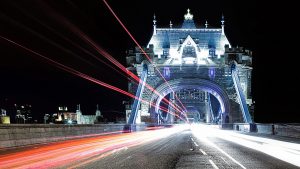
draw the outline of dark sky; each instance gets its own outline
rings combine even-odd
[[[157,17],[158,27],[167,27],[171,19],[175,25],[181,25],[186,9],[190,8],[196,23],[203,26],[206,19],[211,26],[219,27],[222,12],[225,16],[225,33],[233,46],[242,46],[253,51],[254,68],[253,75],[253,96],[256,103],[255,120],[259,122],[300,122],[297,118],[297,99],[293,98],[297,84],[295,78],[297,72],[296,63],[290,62],[283,52],[279,50],[280,45],[277,19],[262,5],[253,1],[221,1],[161,0],[147,1],[139,0],[117,1],[107,0],[114,10],[140,44],[144,46],[148,43],[152,34],[152,19],[154,12]],[[0,35],[9,38],[46,56],[117,87],[127,90],[127,80],[122,76],[77,48],[63,38],[66,38],[97,55],[96,51],[68,29],[63,22],[63,17],[81,30],[118,60],[125,66],[125,51],[136,46],[104,5],[101,0],[52,0],[48,1],[32,0],[21,0],[17,1],[3,0],[0,3]],[[96,104],[100,105],[100,111],[124,111],[123,100],[129,100],[125,96],[60,70],[39,57],[0,39],[0,103],[7,99],[12,103],[28,103],[33,105],[35,114],[54,113],[59,105],[68,105],[73,111],[76,104],[81,103],[84,113],[89,114],[94,113]],[[101,59],[106,60],[98,54]]]

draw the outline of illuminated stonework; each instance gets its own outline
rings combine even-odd
[[[190,14],[190,9],[187,9],[187,14],[184,15],[185,20],[193,20],[193,16],[194,15]]]
[[[139,48],[129,51],[127,58],[128,69],[140,77],[146,72],[146,77],[143,76],[147,83],[157,90],[165,97],[174,103],[180,105],[179,101],[175,96],[180,99],[186,108],[189,117],[195,121],[224,123],[233,122],[252,122],[251,118],[248,111],[248,106],[252,104],[251,93],[251,82],[252,60],[251,52],[242,48],[232,48],[224,32],[224,18],[222,17],[221,23],[221,28],[210,28],[207,23],[204,27],[196,27],[192,15],[188,9],[181,27],[175,28],[171,23],[169,28],[157,28],[155,17],[153,28],[154,26],[153,34],[145,50],[147,54],[151,57],[153,64],[150,64],[142,53]],[[129,91],[135,95],[138,89],[142,89],[141,99],[153,102],[157,107],[152,107],[145,103],[140,103],[134,107],[128,107],[127,113],[137,108],[137,119],[147,122],[164,122],[173,123],[177,119],[167,117],[158,108],[162,99],[145,87],[145,88],[140,87],[129,81]],[[213,100],[219,102],[219,110],[214,110]],[[165,82],[156,69],[158,69],[168,82]],[[145,65],[148,67],[145,72]],[[171,111],[170,106],[166,107]],[[172,90],[168,89],[171,85]]]

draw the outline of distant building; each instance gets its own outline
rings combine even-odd
[[[58,112],[54,114],[53,115],[54,120],[55,118],[55,123],[60,123],[65,124],[69,123],[70,124],[76,124],[77,122],[76,113],[72,112],[69,112],[67,106],[59,106],[58,108]],[[45,120],[47,117],[47,113],[44,117]]]
[[[14,105],[16,109],[16,113],[15,120],[16,118],[16,123],[22,123],[20,124],[29,123],[33,123],[32,110],[32,106],[29,104],[22,104],[18,105],[16,104]]]
[[[55,119],[55,123],[72,124],[93,124],[99,122],[103,118],[97,104],[97,107],[95,115],[83,115],[81,110],[80,107],[80,103],[77,107],[76,113],[74,112],[69,112],[67,107],[66,106],[58,107],[59,112],[52,115]],[[44,119],[45,121],[48,120],[49,116],[47,115],[45,115]]]
[[[16,115],[16,113],[15,100],[13,100],[6,98],[0,98],[0,114],[1,112],[2,114],[1,109],[5,110],[6,116],[9,116],[10,118],[10,123],[16,123],[15,119]]]
[[[0,124],[10,124],[10,118],[11,117],[7,116],[6,111],[5,109],[1,109],[0,120]]]
[[[6,110],[5,109],[1,109],[1,113],[0,116],[6,116],[7,114],[6,115]]]
[[[44,124],[51,123],[51,121],[49,121],[51,117],[49,114],[45,114],[43,120],[44,118]]]
[[[76,118],[77,116],[77,124],[92,124],[96,123],[100,121],[99,119],[102,118],[101,112],[100,111],[98,107],[98,104],[97,107],[95,114],[96,115],[82,115],[81,108],[80,110],[80,105],[81,104],[77,105],[76,116],[77,114]]]

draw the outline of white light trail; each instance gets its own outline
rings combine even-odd
[[[221,149],[213,143],[206,137],[217,137],[221,139],[225,140],[241,145],[245,147],[250,148],[269,155],[276,158],[294,165],[300,167],[300,144],[282,141],[265,138],[237,133],[232,131],[220,130],[207,125],[193,125],[191,129],[192,129],[194,135],[200,140],[202,140],[208,143],[214,147],[241,166],[242,165]]]

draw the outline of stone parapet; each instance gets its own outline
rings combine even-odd
[[[108,134],[112,134],[123,133],[125,124],[92,124],[74,125],[52,124],[12,124],[8,125],[0,125],[0,148],[16,147],[37,144],[47,143],[52,142],[72,139],[102,135]],[[146,125],[144,124],[134,126],[140,131],[146,130]]]

